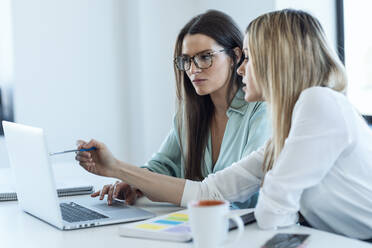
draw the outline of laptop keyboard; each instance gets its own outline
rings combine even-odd
[[[62,215],[63,220],[64,220],[71,223],[74,222],[86,221],[99,219],[108,218],[108,216],[106,216],[94,211],[72,202],[68,202],[70,203],[60,203],[60,204]]]

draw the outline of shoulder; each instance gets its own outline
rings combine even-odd
[[[266,103],[261,101],[256,101],[258,102],[247,102],[247,108],[246,115],[250,115],[251,116],[257,114],[265,114],[267,110],[267,105]]]
[[[339,100],[337,99],[344,97],[342,94],[335,91],[331,89],[324,87],[312,87],[303,91],[300,95],[294,107],[293,114],[301,112],[305,112],[308,114],[312,114],[327,115],[331,113],[339,112]]]
[[[331,89],[324,87],[313,87],[305,90],[301,93],[294,107],[292,115],[292,126],[310,126],[316,129],[333,130],[338,130],[345,132],[347,128],[345,120],[347,117],[343,110],[348,101],[344,95]]]

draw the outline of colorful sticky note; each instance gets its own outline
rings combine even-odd
[[[184,218],[175,216],[170,216],[165,219],[169,220],[180,221],[184,222],[188,221],[188,218]]]
[[[177,225],[182,223],[184,222],[176,221],[169,220],[163,219],[159,220],[158,220],[153,223],[155,223],[169,225]]]
[[[191,232],[191,230],[189,226],[185,226],[181,225],[182,226],[177,226],[169,228],[164,231],[169,232],[173,232],[180,233]]]
[[[146,223],[138,225],[135,227],[143,229],[157,230],[160,230],[165,228],[168,226],[154,224]]]
[[[175,213],[174,214],[170,214],[169,216],[173,216],[183,218],[187,218],[188,220],[188,215],[187,214]]]

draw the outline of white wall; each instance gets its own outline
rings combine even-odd
[[[126,91],[127,81],[125,71],[130,69],[121,67],[123,59],[117,55],[123,55],[126,48],[120,44],[126,42],[127,33],[123,34],[122,29],[128,28],[127,22],[123,21],[125,17],[133,14],[129,10],[136,12],[136,5],[132,8],[123,8],[120,17],[116,14],[116,7],[114,1],[84,0],[75,1],[71,0],[61,1],[35,0],[31,1],[21,0],[13,0],[14,55],[14,81],[15,119],[19,122],[44,128],[46,132],[50,150],[55,151],[72,148],[78,138],[88,139],[92,137],[105,141],[115,153],[122,157],[124,153],[123,140],[127,139],[125,131],[127,129],[125,119],[128,118],[126,109],[127,103]],[[73,154],[57,158],[61,160],[73,160]]]
[[[191,17],[208,9],[219,9],[232,16],[243,30],[252,19],[263,13],[274,10],[282,0],[255,1],[251,0],[137,0],[63,0],[13,0],[14,61],[15,117],[17,122],[41,127],[45,129],[50,150],[56,151],[73,148],[77,138],[89,139],[93,137],[104,141],[119,158],[138,165],[144,163],[158,148],[171,127],[175,104],[175,84],[172,61],[174,42],[179,31]],[[0,138],[0,167],[8,166],[7,158],[3,138]],[[59,161],[73,161],[73,155],[64,155],[52,160]],[[331,8],[328,13],[333,13]]]
[[[306,11],[310,13],[317,18],[321,23],[328,39],[330,43],[337,52],[337,46],[336,19],[336,0],[315,0],[309,1],[287,0],[276,0],[276,9],[281,10],[279,9],[289,8],[300,9]]]
[[[192,16],[211,8],[223,10],[234,17],[243,29],[251,19],[262,13],[274,9],[274,0],[259,3],[255,1],[201,1],[147,0],[131,1],[111,0],[107,1],[93,0],[32,0],[13,0],[13,15],[15,70],[14,86],[15,90],[15,118],[17,122],[41,127],[45,129],[50,150],[57,151],[73,147],[76,139],[81,138],[88,139],[93,137],[104,141],[119,158],[139,165],[145,162],[158,148],[171,127],[175,102],[175,87],[172,60],[174,42],[180,29]],[[4,141],[0,139],[0,166],[7,166]],[[62,161],[73,161],[73,155],[65,155],[53,160]]]

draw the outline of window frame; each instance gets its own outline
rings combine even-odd
[[[337,52],[340,59],[345,66],[345,48],[344,21],[344,1],[342,0],[337,0],[335,1],[336,5],[336,26],[337,46]],[[372,115],[363,115],[364,119],[367,121],[368,125],[372,125]]]

